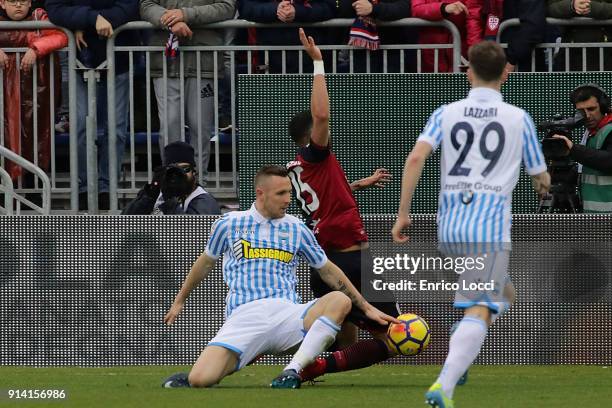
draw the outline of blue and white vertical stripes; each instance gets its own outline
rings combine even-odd
[[[215,259],[223,255],[223,278],[229,289],[226,299],[226,318],[240,305],[262,298],[283,298],[295,303],[302,302],[296,291],[297,282],[296,270],[300,257],[304,258],[313,268],[321,268],[327,261],[327,257],[310,230],[298,219],[288,214],[279,219],[267,219],[260,214],[253,205],[249,210],[233,212],[226,214],[214,223],[205,251],[207,255]]]
[[[524,128],[523,133],[523,160],[526,170],[529,175],[537,174],[543,172],[542,168],[546,169],[543,153],[538,140],[535,126],[532,119],[529,114],[525,112],[525,115],[523,121]]]
[[[521,162],[525,164],[526,172],[531,176],[546,171],[546,165],[532,119],[524,110],[504,102],[499,92],[489,88],[476,88],[471,90],[467,98],[438,108],[429,119],[417,142],[427,142],[434,150],[441,145],[441,185],[438,209],[438,239],[441,244],[492,243],[510,243],[511,213],[511,196],[519,177]]]

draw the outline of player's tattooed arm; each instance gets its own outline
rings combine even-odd
[[[360,298],[354,295],[354,294],[346,285],[342,280],[338,280],[337,283],[337,290],[347,295],[355,306],[360,308],[363,307],[364,301],[363,297],[359,296]]]
[[[328,261],[319,271],[322,279],[332,288],[342,292],[350,298],[354,306],[362,310],[366,317],[383,325],[390,323],[401,323],[396,318],[388,315],[379,310],[366,301],[365,299],[353,285],[340,268],[330,261]]]
[[[319,273],[324,282],[333,289],[341,292],[347,295],[351,300],[354,306],[363,310],[368,303],[350,281],[339,267],[330,261],[328,261],[319,271]]]

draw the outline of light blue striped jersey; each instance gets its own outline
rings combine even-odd
[[[510,243],[512,192],[519,178],[521,161],[525,166],[527,174],[534,175],[546,171],[546,166],[532,119],[524,110],[504,102],[500,93],[490,88],[476,88],[471,90],[467,98],[439,108],[433,113],[418,140],[429,143],[435,149],[441,145],[441,185],[438,209],[438,238],[440,243]]]
[[[296,269],[301,255],[313,268],[321,268],[327,261],[327,257],[312,233],[303,222],[294,216],[288,215],[278,219],[267,219],[259,213],[253,204],[249,210],[227,213],[213,224],[205,253],[216,260],[223,254],[223,278],[229,289],[226,299],[226,318],[239,306],[263,298],[282,298],[300,304],[301,300],[296,291],[297,282]]]

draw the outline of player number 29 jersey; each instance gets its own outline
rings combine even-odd
[[[433,113],[418,140],[429,143],[434,149],[441,145],[441,185],[438,208],[438,237],[440,242],[454,243],[477,242],[483,243],[500,242],[510,242],[511,195],[520,175],[521,161],[525,166],[527,174],[534,175],[546,171],[546,166],[532,119],[524,110],[504,102],[499,92],[486,88],[476,88],[471,90],[467,98],[439,108]]]

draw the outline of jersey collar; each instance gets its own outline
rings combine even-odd
[[[503,98],[500,92],[491,88],[481,87],[471,89],[468,95],[468,99],[475,99],[489,101],[502,101]]]
[[[249,212],[253,217],[256,222],[260,224],[262,223],[269,222],[275,225],[282,221],[285,217],[280,218],[276,219],[269,219],[265,217],[256,209],[255,203],[254,201],[249,210]]]

